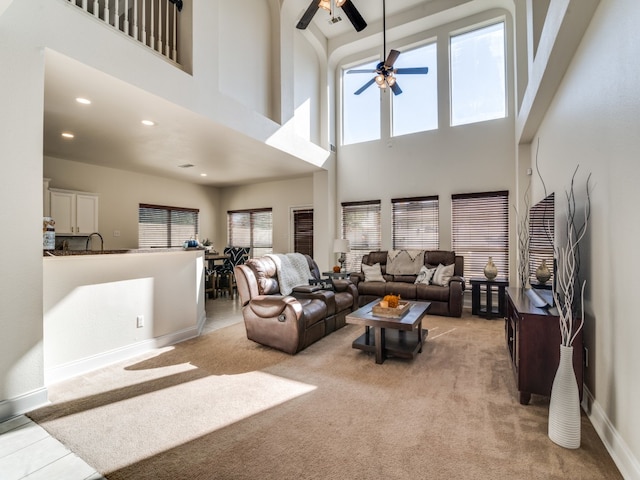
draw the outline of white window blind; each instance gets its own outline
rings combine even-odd
[[[249,247],[251,257],[258,257],[268,253],[272,253],[272,208],[265,209],[257,209],[237,211],[228,211],[228,242],[229,246],[240,247]]]
[[[298,253],[307,254],[313,258],[313,209],[298,209],[293,211],[294,219],[294,252]]]
[[[359,272],[361,268],[362,256],[372,251],[376,251],[381,249],[381,228],[380,224],[381,200],[373,200],[375,201],[349,202],[342,203],[342,227],[343,237],[349,241],[351,251],[346,254],[346,269],[350,272]]]
[[[554,209],[555,205],[554,192],[530,209],[529,226],[530,239],[529,240],[529,262],[530,284],[535,286],[538,282],[535,274],[543,259],[552,274],[551,278],[546,285],[552,285],[554,261]]]
[[[456,254],[464,256],[464,270],[465,278],[484,278],[484,269],[490,255],[498,270],[498,278],[509,278],[508,195],[507,191],[452,195],[452,245]]]
[[[439,205],[438,196],[427,196],[410,198],[392,199],[392,226],[393,248],[398,250],[403,249],[428,250],[439,249]]]
[[[181,247],[185,241],[196,238],[198,234],[198,228],[199,210],[179,207],[139,204],[139,248],[160,248]]]

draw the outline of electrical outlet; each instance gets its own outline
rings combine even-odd
[[[137,318],[137,328],[141,328],[144,327],[144,316],[142,315],[138,315]]]
[[[114,230],[113,233],[113,237],[119,237],[120,235],[120,231],[118,230]]]

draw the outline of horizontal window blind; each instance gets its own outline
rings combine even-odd
[[[362,256],[372,251],[376,251],[381,249],[381,228],[380,224],[381,206],[381,200],[373,200],[375,201],[349,202],[342,203],[342,229],[343,237],[349,241],[351,251],[346,254],[346,269],[350,272],[359,272],[361,268]]]
[[[399,199],[392,199],[392,232],[393,248],[397,250],[403,249],[426,250],[439,249],[439,205],[438,196],[428,196]]]
[[[181,247],[188,239],[195,239],[198,235],[199,209],[143,204],[139,204],[139,248],[160,248]]]
[[[464,255],[464,278],[484,278],[484,269],[490,255],[498,270],[498,276],[502,278],[509,277],[508,195],[507,191],[452,195],[452,246],[457,255]]]
[[[313,209],[298,209],[293,211],[294,219],[294,252],[298,253],[307,254],[313,258]]]
[[[250,257],[258,257],[268,253],[272,253],[272,208],[260,209],[234,211],[228,211],[228,242],[229,246],[238,247],[250,247]]]
[[[554,211],[555,205],[554,192],[530,209],[529,226],[529,272],[530,276],[529,280],[531,285],[539,284],[536,277],[536,270],[544,260],[552,275],[546,285],[552,285],[553,280],[554,252],[554,236],[555,224]]]

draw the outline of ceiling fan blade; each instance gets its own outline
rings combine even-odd
[[[359,95],[364,92],[367,88],[375,83],[375,79],[373,78],[369,80],[369,81],[356,91],[354,93],[355,95]]]
[[[391,84],[391,88],[394,94],[394,95],[398,95],[402,93],[402,89],[401,89],[396,81],[392,86]]]
[[[400,54],[400,52],[396,50],[390,50],[389,54],[387,58],[384,63],[385,66],[391,68],[394,64]]]
[[[397,74],[427,74],[428,72],[428,67],[416,67],[412,68],[402,68],[394,69],[394,73]]]
[[[346,72],[347,74],[358,73],[377,73],[376,70],[366,69],[352,69],[354,70],[349,70]]]
[[[301,18],[296,26],[296,28],[303,30],[307,28],[314,16],[319,7],[317,0],[312,0],[311,3]]]
[[[354,5],[351,0],[346,0],[342,7],[341,7],[348,18],[354,27],[357,32],[360,32],[368,25]]]

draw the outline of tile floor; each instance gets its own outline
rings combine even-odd
[[[104,480],[103,476],[98,473],[61,443],[52,437],[41,427],[22,414],[0,424],[0,480],[17,480],[21,479],[36,480]],[[223,297],[207,301],[206,308],[207,318],[201,334],[205,334],[243,320],[237,295],[235,299]]]

